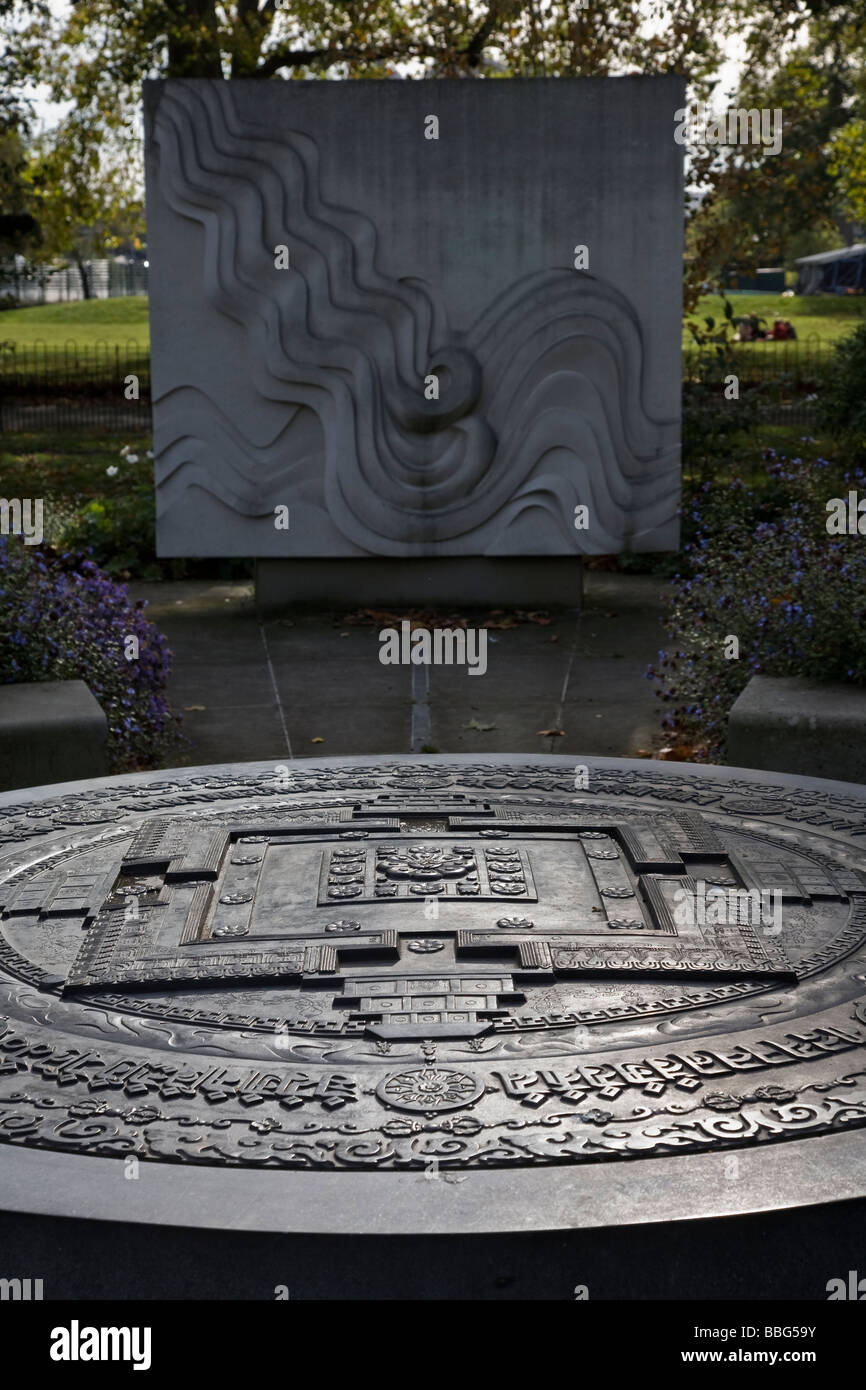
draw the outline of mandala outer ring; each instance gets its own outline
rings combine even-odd
[[[341,1170],[313,1172],[210,1166],[185,1167],[183,1188],[201,1198],[181,1209],[174,1163],[151,1163],[142,1199],[126,1183],[118,1201],[106,1192],[122,1149],[95,1149],[92,1136],[100,1129],[101,1099],[71,1118],[91,1136],[89,1149],[81,1145],[70,1122],[63,1143],[48,1149],[28,1147],[24,1125],[0,1149],[0,1208],[207,1226],[232,1224],[209,1207],[209,1194],[229,1194],[246,1209],[237,1226],[263,1230],[422,1231],[518,1229],[523,1221],[541,1229],[632,1223],[803,1205],[862,1197],[866,1188],[852,1161],[862,1151],[864,1118],[857,1114],[856,1075],[866,1072],[866,1049],[861,1045],[830,1057],[830,1071],[813,1065],[803,1085],[786,1086],[789,1072],[774,1073],[765,1103],[775,1110],[779,1127],[792,1126],[785,1140],[736,1144],[741,1176],[734,1193],[723,1180],[731,1113],[723,1107],[717,1115],[719,1146],[711,1151],[654,1155],[652,1164],[630,1162],[627,1197],[617,1161],[564,1166],[533,1166],[531,1161],[500,1169],[470,1169],[471,1210],[467,1209],[468,1188],[418,1183],[418,1172]],[[582,759],[599,784],[596,805],[638,792],[645,799],[671,792],[687,804],[698,796],[708,816],[726,817],[725,796],[756,833],[776,825],[784,834],[801,826],[803,808],[810,812],[809,835],[827,851],[845,850],[849,864],[862,864],[866,830],[866,792],[852,785],[727,769],[670,768],[639,762]],[[38,843],[40,818],[50,831],[93,829],[108,842],[136,816],[125,808],[201,794],[201,786],[222,777],[242,804],[265,804],[262,778],[274,775],[270,764],[183,770],[4,794],[0,814],[10,835],[3,852],[19,862],[31,836]],[[546,790],[567,795],[571,762],[560,758],[453,758],[426,764],[365,759],[305,763],[297,770],[291,792],[301,809],[324,792],[333,798],[362,786],[394,792],[466,790],[520,792],[530,801]],[[797,1134],[804,1091],[839,1102],[840,1126]],[[453,1111],[453,1129],[439,1134],[445,1167],[458,1135],[471,1135],[473,1109]],[[142,1132],[155,1123],[148,1095],[137,1105],[123,1098],[129,1126]],[[846,1020],[866,1026],[863,984],[840,1011]],[[844,964],[847,978],[866,981],[863,957],[852,953]],[[425,1118],[395,1117],[393,1139]],[[785,792],[796,792],[799,820],[785,817]],[[591,1124],[604,1126],[604,1102],[592,1098]],[[20,1068],[22,1107],[28,1105],[26,1083],[37,1075]],[[758,1094],[767,1077],[753,1074],[746,1089]],[[388,1185],[388,1215],[382,1216],[380,1194]],[[381,1208],[374,1221],[363,1212],[368,1202]],[[594,796],[582,790],[576,801],[588,803]],[[389,1062],[393,1074],[411,1068]],[[253,1191],[258,1209],[249,1211]]]

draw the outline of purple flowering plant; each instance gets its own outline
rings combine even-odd
[[[61,553],[47,546],[27,546],[16,536],[0,537],[0,683],[74,679],[84,680],[106,713],[109,729],[109,757],[112,772],[138,770],[164,765],[181,741],[177,724],[165,696],[171,657],[166,640],[144,614],[145,601],[132,602],[127,586],[111,579],[90,559],[75,553]],[[137,659],[127,659],[126,651],[135,649],[129,638],[137,639]]]
[[[830,682],[866,683],[866,536],[828,533],[828,501],[854,492],[866,499],[866,472],[860,468],[845,469],[822,458],[790,459],[769,449],[763,454],[768,477],[761,487],[736,478],[726,483],[702,481],[683,502],[684,533],[690,537],[668,594],[666,625],[670,643],[646,674],[657,682],[657,694],[668,707],[662,726],[690,747],[693,761],[724,759],[728,711],[753,675],[796,676]],[[739,659],[725,658],[726,638],[738,637]]]

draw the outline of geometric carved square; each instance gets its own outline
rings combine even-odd
[[[527,851],[509,844],[479,847],[457,841],[450,843],[444,839],[434,843],[415,840],[369,846],[331,848],[324,850],[318,897],[319,904],[332,907],[337,903],[383,903],[432,898],[483,901],[536,901],[536,894]]]

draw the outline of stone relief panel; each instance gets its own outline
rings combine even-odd
[[[680,102],[678,78],[494,83],[273,83],[175,81],[147,84],[148,187],[158,543],[162,555],[346,556],[557,555],[671,548],[678,542],[681,169],[672,116]],[[425,112],[440,111],[439,140],[424,140]],[[586,248],[589,269],[576,269],[578,245]],[[288,508],[286,527],[274,525],[277,507]]]

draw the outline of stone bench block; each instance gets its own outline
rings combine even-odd
[[[108,771],[108,727],[106,715],[84,681],[68,680],[0,685],[0,791],[107,775]]]
[[[752,678],[731,709],[728,727],[727,762],[732,765],[861,783],[866,782],[866,688],[844,684],[828,684],[796,677],[775,678],[758,676]]]

